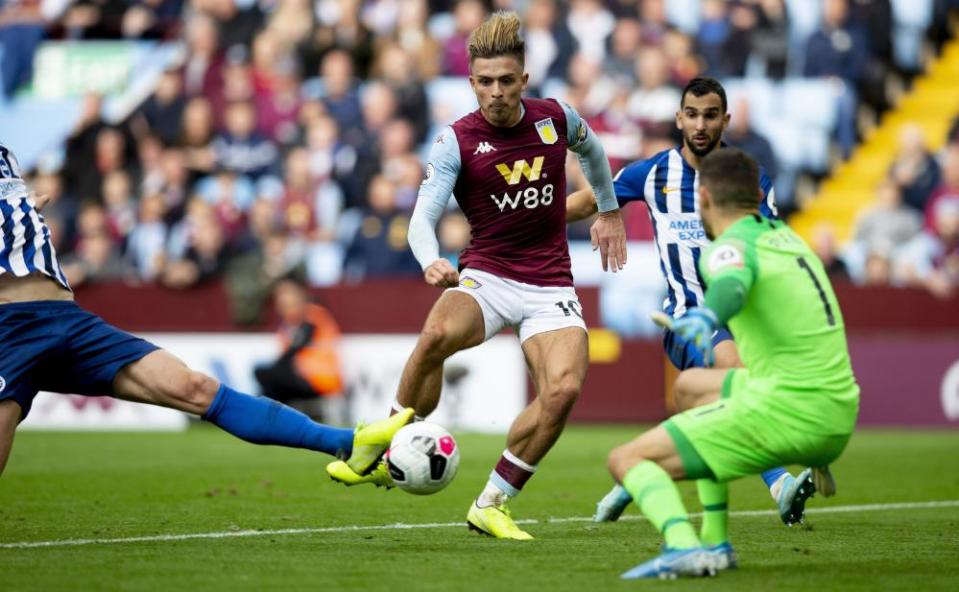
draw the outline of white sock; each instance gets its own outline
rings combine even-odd
[[[394,400],[391,406],[393,413],[400,413],[406,409],[396,398]],[[425,421],[425,417],[414,415],[412,420],[415,422]]]
[[[778,502],[780,494],[784,485],[785,479],[791,475],[787,472],[780,476],[775,483],[772,484],[769,488],[770,493],[773,499]]]
[[[490,480],[487,483],[484,489],[478,498],[477,497],[476,505],[481,508],[492,506],[502,505],[508,501],[509,497],[506,493]]]

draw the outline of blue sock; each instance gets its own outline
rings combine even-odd
[[[351,453],[354,433],[352,429],[336,428],[315,422],[304,414],[269,398],[253,396],[241,393],[221,384],[216,396],[202,419],[210,422],[239,438],[255,444],[269,444],[313,450],[336,456],[347,456]]]
[[[772,486],[782,475],[788,473],[784,467],[778,467],[776,468],[770,469],[760,474],[767,487],[771,488]]]

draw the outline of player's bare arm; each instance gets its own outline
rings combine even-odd
[[[587,188],[575,192],[569,195],[566,202],[566,219],[567,223],[576,222],[587,218],[598,212],[595,196],[591,189]]]

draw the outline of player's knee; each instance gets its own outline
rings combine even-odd
[[[621,483],[626,473],[642,459],[637,457],[636,452],[631,446],[627,444],[615,448],[609,453],[607,461],[608,469],[610,473],[616,481]]]
[[[700,394],[697,390],[694,378],[691,373],[684,372],[679,375],[674,383],[673,390],[674,398],[679,411],[684,411],[698,406],[699,402]]]
[[[560,383],[540,395],[541,399],[541,404],[543,409],[544,421],[551,424],[564,424],[570,413],[579,395],[580,391],[579,385],[572,381],[561,381]]]
[[[441,325],[427,325],[421,333],[418,346],[420,356],[424,359],[435,362],[441,362],[454,353],[455,353],[455,348],[447,331]]]
[[[219,385],[216,380],[202,373],[187,369],[176,383],[172,392],[170,393],[184,410],[200,415],[206,412],[216,395]]]

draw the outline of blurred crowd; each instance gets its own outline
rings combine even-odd
[[[946,145],[937,153],[931,153],[921,129],[917,126],[907,125],[902,129],[898,152],[887,174],[875,189],[876,198],[873,205],[861,213],[855,225],[853,241],[842,249],[837,245],[831,227],[823,226],[816,231],[813,246],[833,275],[867,285],[889,285],[925,288],[935,295],[946,299],[959,291],[959,117],[951,125]]]
[[[149,38],[183,43],[182,60],[163,73],[153,93],[123,121],[104,121],[101,96],[88,95],[60,159],[43,159],[30,175],[35,190],[54,198],[45,213],[71,284],[108,279],[157,283],[178,289],[223,276],[231,293],[249,300],[253,316],[277,279],[298,271],[316,285],[386,276],[419,276],[421,270],[406,245],[406,231],[431,137],[454,116],[435,83],[468,74],[467,35],[494,9],[515,9],[524,17],[531,96],[557,96],[575,106],[602,139],[613,169],[677,143],[673,121],[683,84],[701,73],[724,79],[816,78],[835,82],[840,114],[832,131],[836,158],[848,155],[868,119],[890,106],[895,89],[889,80],[907,81],[921,70],[923,53],[947,38],[945,15],[955,0],[572,0],[143,0],[16,0],[5,2],[0,20],[4,92],[8,95],[31,78],[32,51],[45,39]],[[857,233],[863,281],[937,284],[944,265],[955,281],[959,147],[936,156],[906,137],[903,152]],[[780,164],[769,140],[750,125],[749,101],[737,100],[727,142],[752,152],[775,178]],[[469,241],[469,227],[453,206],[437,228],[443,253],[453,258]],[[894,23],[894,5],[924,6],[935,12],[927,25],[909,33]],[[632,240],[652,237],[645,209],[629,208],[627,226]],[[585,183],[574,159],[570,160],[571,191]],[[789,211],[792,186],[777,187],[781,203]],[[570,228],[573,239],[587,236],[584,226]]]

